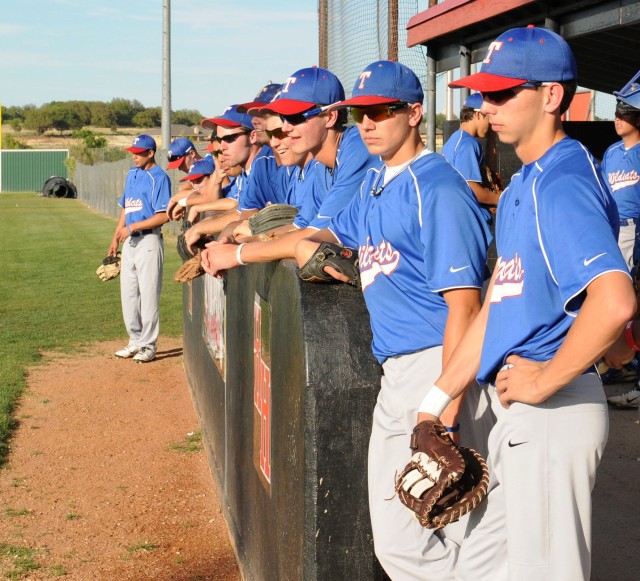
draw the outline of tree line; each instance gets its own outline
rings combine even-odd
[[[106,127],[114,130],[120,127],[133,127],[148,128],[161,126],[161,107],[146,108],[137,100],[114,98],[110,102],[94,101],[53,101],[38,107],[32,105],[3,107],[2,113],[3,121],[10,124],[16,132],[24,129],[35,130],[39,135],[51,130],[64,131],[75,131],[87,126]],[[182,109],[171,113],[171,124],[197,125],[203,117],[198,110]]]

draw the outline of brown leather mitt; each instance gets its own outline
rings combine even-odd
[[[448,435],[445,427],[439,421],[423,421],[414,428],[410,446],[415,454],[396,480],[396,490],[402,503],[413,511],[422,526],[432,529],[439,529],[455,521],[478,505],[487,493],[489,478],[488,468],[484,459],[474,450],[457,445]]]
[[[196,255],[186,261],[176,272],[173,277],[174,281],[182,283],[188,282],[204,274],[205,272],[201,263],[201,253],[199,250]]]

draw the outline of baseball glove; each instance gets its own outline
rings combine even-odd
[[[410,447],[415,452],[411,460],[396,480],[396,490],[402,503],[415,513],[418,520],[422,526],[432,529],[439,529],[455,521],[478,505],[487,493],[489,478],[488,470],[485,460],[474,450],[457,445],[448,435],[445,427],[438,421],[423,421],[415,427],[411,439]]]
[[[298,213],[298,209],[287,204],[270,204],[249,218],[248,222],[253,236],[263,233],[281,226],[291,224]]]
[[[177,238],[176,248],[179,255],[183,262],[190,260],[193,256],[189,251],[184,234],[180,234]]]
[[[193,256],[182,265],[176,272],[173,277],[174,281],[182,283],[189,282],[205,273],[201,263],[201,253],[200,251],[194,256]]]
[[[496,194],[501,194],[503,190],[503,185],[501,175],[486,164],[482,166],[482,186],[488,189]]]
[[[302,267],[296,270],[298,275],[302,280],[309,282],[337,282],[332,276],[324,271],[324,266],[330,266],[349,278],[349,284],[356,287],[360,287],[360,274],[358,260],[358,253],[355,249],[344,247],[334,243],[327,242],[323,242],[316,251]]]
[[[118,252],[116,255],[110,255],[104,258],[101,264],[96,271],[96,273],[103,282],[110,280],[119,276],[121,269],[121,259]]]

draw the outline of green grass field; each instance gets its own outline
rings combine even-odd
[[[6,457],[16,403],[25,385],[26,367],[39,363],[41,351],[71,352],[75,349],[85,349],[91,342],[122,338],[123,346],[128,340],[124,326],[120,307],[118,279],[104,283],[95,275],[95,271],[106,254],[115,226],[115,220],[101,216],[83,206],[80,201],[69,199],[43,198],[34,193],[2,193],[0,197],[0,215],[2,219],[2,232],[0,236],[0,408],[0,465]],[[181,263],[171,239],[165,239],[165,265],[161,309],[161,335],[178,337],[182,332],[182,288],[171,278]]]

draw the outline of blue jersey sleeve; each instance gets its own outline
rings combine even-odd
[[[366,184],[370,183],[370,180],[366,180],[361,185],[359,194],[353,196],[348,205],[341,210],[329,221],[328,228],[336,237],[341,244],[352,248],[358,248],[359,244],[358,237],[358,220],[364,188]]]
[[[273,203],[284,202],[286,195],[286,190],[282,189],[282,183],[277,164],[270,148],[265,147],[252,163],[251,168],[246,184],[241,193],[239,204],[239,211],[247,210],[262,209],[269,203]]]
[[[160,172],[155,173],[153,181],[153,191],[151,196],[153,209],[155,213],[162,212],[166,212],[171,196],[171,185],[169,177],[162,169]]]
[[[447,164],[433,169],[430,178],[437,188],[430,184],[421,184],[421,220],[420,239],[424,247],[424,264],[429,266],[424,274],[429,288],[436,292],[442,292],[449,289],[469,287],[480,288],[484,279],[487,249],[492,238],[490,231],[475,197],[462,177]]]
[[[535,194],[538,219],[538,237],[551,274],[556,283],[568,314],[573,314],[578,310],[583,298],[582,294],[590,282],[605,272],[614,271],[629,273],[617,243],[617,233],[619,221],[617,209],[603,182],[595,182],[592,175],[554,173],[552,182],[545,184],[543,175],[539,189],[543,194]]]

